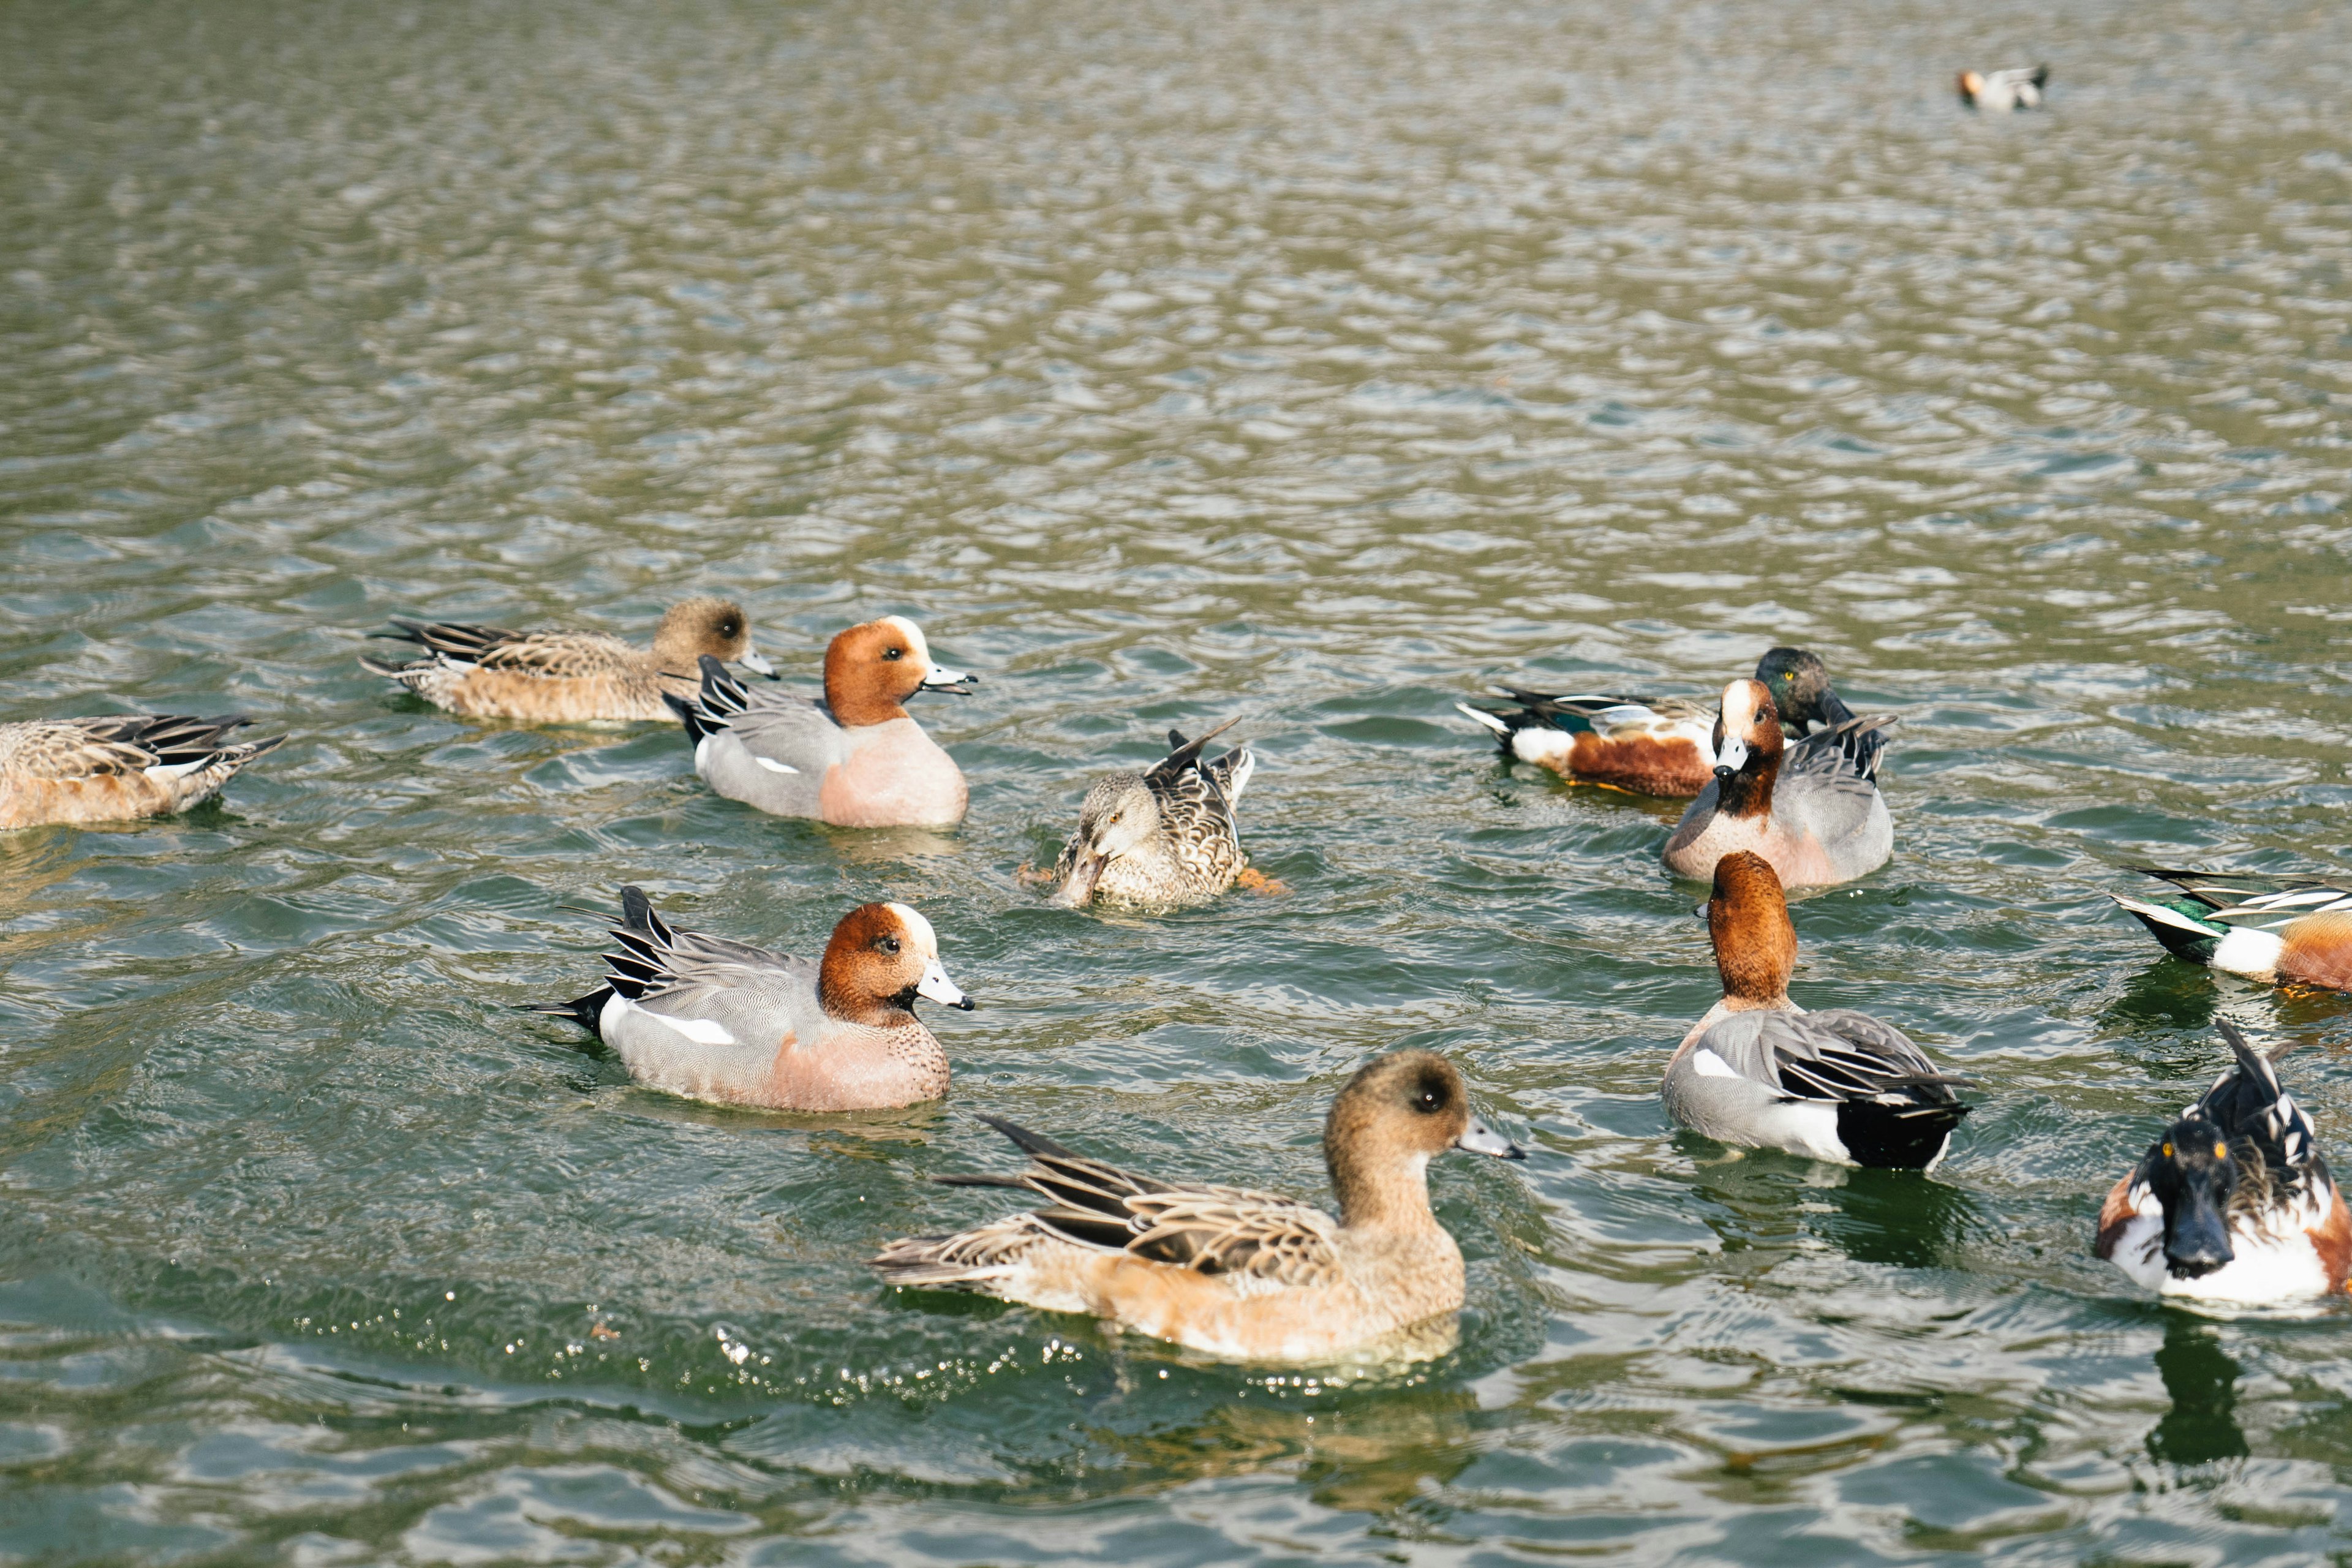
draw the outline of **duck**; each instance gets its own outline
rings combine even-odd
[[[1780,879],[1768,860],[1750,851],[1734,851],[1716,863],[1712,897],[1704,908],[1724,995],[1687,1033],[1668,1062],[1660,1094],[1673,1121],[1722,1143],[1779,1150],[1827,1163],[1929,1171],[1945,1156],[1952,1131],[1971,1110],[1954,1092],[1970,1080],[1943,1072],[1898,1028],[1847,1008],[1806,1012],[1788,996],[1798,945]]]
[[[1714,777],[1713,708],[1697,699],[1549,694],[1500,687],[1493,694],[1509,700],[1503,706],[1475,707],[1457,702],[1456,709],[1495,734],[1506,754],[1551,769],[1570,779],[1664,798],[1686,798],[1703,793]],[[1824,660],[1810,650],[1775,646],[1759,659],[1755,679],[1771,689],[1780,717],[1797,737],[1850,722],[1855,716],[1832,689]],[[1858,759],[1874,775],[1883,740],[1874,730],[1857,739]]]
[[[610,931],[623,951],[604,955],[610,973],[596,989],[572,1002],[532,1005],[530,1012],[570,1017],[617,1053],[635,1081],[677,1096],[723,1104],[803,1112],[893,1109],[940,1099],[950,1088],[950,1064],[939,1041],[913,1011],[919,997],[969,1013],[976,1005],[945,974],[931,922],[903,902],[869,902],[842,916],[817,963],[676,928],[660,917],[641,888],[622,889],[622,921]]]
[[[1886,862],[1892,848],[1892,819],[1875,784],[1877,753],[1863,758],[1860,738],[1894,721],[1889,718],[1854,718],[1786,744],[1772,695],[1761,681],[1741,679],[1726,685],[1712,735],[1713,781],[1691,804],[1667,839],[1661,858],[1670,872],[1694,879],[1708,879],[1724,853],[1748,849],[1765,858],[1785,887],[1832,886],[1864,875]]]
[[[131,820],[179,813],[213,796],[247,764],[283,744],[286,735],[233,742],[226,736],[254,721],[245,714],[205,718],[168,714],[129,715],[34,720],[0,724],[0,829]]]
[[[2013,68],[1981,73],[1968,68],[1958,72],[1957,79],[1959,97],[1964,106],[1993,112],[2036,109],[2042,105],[2042,89],[2052,73],[2046,65],[2031,68]]]
[[[2179,896],[2151,900],[2110,894],[2116,904],[2137,919],[2175,956],[2270,984],[2300,984],[2352,992],[2352,885],[2340,879],[2136,868],[2144,874],[2173,885]]]
[[[948,826],[961,821],[968,808],[968,785],[954,762],[904,710],[903,703],[923,690],[968,694],[976,676],[939,668],[917,623],[897,615],[849,627],[833,637],[824,655],[823,700],[771,691],[752,692],[708,655],[700,661],[701,686],[692,699],[664,694],[694,744],[694,770],[719,795],[776,816],[816,819],[839,827]]]
[[[886,1282],[898,1287],[970,1291],[1054,1311],[1085,1314],[1223,1360],[1296,1364],[1330,1360],[1460,1308],[1465,1296],[1463,1255],[1429,1205],[1426,1163],[1449,1149],[1517,1161],[1525,1152],[1474,1113],[1461,1072],[1441,1055],[1406,1049],[1373,1058],[1354,1074],[1331,1104],[1322,1138],[1338,1216],[1302,1201],[1233,1186],[1160,1182],[1086,1156],[997,1116],[981,1117],[1030,1158],[1017,1174],[940,1176],[943,1184],[1006,1187],[1034,1193],[1047,1205],[952,1235],[893,1240],[871,1262]]]
[[[651,649],[641,649],[608,633],[576,630],[519,632],[478,625],[392,618],[396,630],[375,635],[421,647],[425,657],[402,665],[361,656],[363,668],[397,682],[438,708],[469,717],[558,723],[652,721],[669,718],[663,698],[694,691],[698,656],[734,661],[772,679],[774,666],[753,647],[745,612],[733,601],[700,595],[672,605],[657,626]]]
[[[2227,1020],[2216,1020],[2234,1060],[2200,1099],[2184,1110],[2108,1193],[2098,1217],[2093,1254],[2158,1296],[2256,1306],[2307,1301],[2344,1292],[2352,1271],[2352,1221],[2307,1116],[2279,1082],[2275,1057],[2261,1053]]]
[[[1205,901],[1230,889],[1247,868],[1234,814],[1256,764],[1247,747],[1234,747],[1212,763],[1202,762],[1204,746],[1239,721],[1233,720],[1192,741],[1173,728],[1167,732],[1171,752],[1142,774],[1121,771],[1096,781],[1082,802],[1078,827],[1064,847],[1051,877],[1059,886],[1051,901],[1075,910],[1094,900],[1172,908]]]

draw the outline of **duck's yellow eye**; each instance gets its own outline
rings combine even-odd
[[[1793,680],[1793,670],[1790,671],[1784,671],[1783,678],[1784,680]]]
[[[2162,1156],[2168,1159],[2174,1156],[2174,1147],[2168,1141],[2161,1144],[2161,1152]]]
[[[2225,1160],[2228,1156],[2227,1147],[2225,1143],[2217,1142],[2213,1148],[2213,1158],[2218,1161]]]

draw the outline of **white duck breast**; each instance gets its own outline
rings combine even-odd
[[[2168,1269],[2163,1249],[2163,1205],[2150,1194],[2143,1194],[2137,1210],[2116,1238],[2109,1260],[2136,1283],[2160,1295],[2252,1307],[2326,1296],[2332,1288],[2325,1263],[2305,1227],[2323,1224],[2326,1215],[2315,1205],[2304,1205],[2294,1223],[2241,1233],[2232,1226],[2233,1259],[2212,1272],[2194,1277],[2177,1276]]]

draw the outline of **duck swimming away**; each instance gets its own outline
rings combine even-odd
[[[2343,1292],[2352,1268],[2352,1222],[2307,1117],[2278,1080],[2274,1058],[2261,1054],[2226,1020],[2216,1021],[2234,1057],[2233,1065],[2151,1145],[2137,1165],[2111,1189],[2100,1212],[2093,1253],[2158,1295],[2242,1305],[2273,1305],[2323,1298]]]
[[[1566,778],[1668,799],[1701,794],[1714,778],[1714,708],[1697,699],[1549,694],[1504,687],[1494,693],[1509,700],[1495,707],[1456,703],[1456,709],[1494,733],[1507,755],[1559,772]],[[1776,646],[1760,658],[1755,679],[1771,691],[1777,712],[1796,737],[1849,723],[1855,716],[1832,687],[1824,661],[1809,650]],[[1856,731],[1855,754],[1864,773],[1874,774],[1883,739],[1873,728]]]
[[[1953,1092],[1969,1080],[1942,1072],[1897,1028],[1862,1013],[1839,1008],[1807,1014],[1787,994],[1798,946],[1780,883],[1765,858],[1745,851],[1726,855],[1715,868],[1713,895],[1704,910],[1725,994],[1688,1032],[1668,1063],[1660,1095],[1675,1122],[1727,1144],[1775,1149],[1829,1163],[1897,1169],[1932,1169],[1946,1152],[1952,1131],[1971,1110]]]
[[[949,1088],[950,1064],[937,1039],[913,1013],[918,997],[968,1012],[975,1006],[946,975],[929,920],[904,903],[866,904],[842,917],[818,963],[673,928],[658,916],[641,889],[622,889],[623,920],[611,932],[623,951],[604,955],[611,972],[603,986],[572,1002],[534,1006],[530,1011],[571,1017],[614,1049],[638,1082],[691,1099],[780,1110],[827,1111],[893,1108],[940,1098]]]
[[[753,648],[744,611],[731,601],[708,596],[685,599],[664,615],[649,651],[602,632],[563,630],[520,633],[471,624],[422,622],[394,618],[397,632],[376,635],[404,640],[425,648],[425,657],[400,666],[361,657],[362,667],[395,680],[438,708],[471,717],[551,722],[644,721],[668,718],[665,696],[691,694],[700,657],[733,661],[772,679],[774,668]]]
[[[248,763],[283,744],[285,735],[233,743],[226,735],[253,722],[242,714],[204,719],[180,715],[146,714],[23,721],[0,724],[0,829],[137,819],[181,812],[213,796]]]
[[[905,616],[893,616],[845,629],[831,640],[824,658],[823,700],[746,688],[712,658],[701,660],[701,689],[692,700],[664,695],[694,744],[694,769],[717,794],[776,816],[818,819],[839,827],[948,826],[963,819],[969,789],[956,763],[906,711],[902,704],[926,689],[967,695],[976,677],[936,665],[920,627]]]
[[[1082,1155],[997,1117],[982,1117],[1032,1158],[1016,1175],[938,1177],[944,1184],[1014,1187],[1046,1199],[1046,1206],[949,1236],[892,1241],[873,1262],[887,1282],[898,1286],[968,1290],[1051,1310],[1087,1314],[1226,1360],[1295,1363],[1324,1361],[1461,1307],[1465,1294],[1462,1253],[1430,1208],[1425,1171],[1431,1158],[1452,1148],[1516,1161],[1525,1152],[1474,1115],[1461,1074],[1444,1058],[1416,1049],[1375,1058],[1357,1072],[1331,1104],[1322,1142],[1339,1215],[1285,1197],[1228,1186],[1161,1183]]]
[[[1173,728],[1168,732],[1171,752],[1144,773],[1118,773],[1097,781],[1082,802],[1079,825],[1060,855],[1051,878],[1061,886],[1050,901],[1076,909],[1094,900],[1171,908],[1203,901],[1227,891],[1244,872],[1247,861],[1239,842],[1234,810],[1255,768],[1255,755],[1245,747],[1235,747],[1213,763],[1201,762],[1204,746],[1239,721],[1234,719],[1191,742]]]
[[[2255,874],[2246,875],[2141,868],[2145,874],[2173,885],[2178,896],[2147,900],[2110,894],[2116,904],[2135,917],[2175,956],[2265,984],[2309,985],[2352,992],[2352,889],[2340,879]]]
[[[1675,874],[1696,879],[1711,879],[1717,859],[1740,849],[1762,856],[1784,887],[1826,886],[1854,879],[1882,866],[1892,853],[1892,819],[1874,780],[1880,752],[1863,755],[1862,738],[1893,722],[1889,718],[1851,719],[1786,745],[1773,698],[1759,680],[1735,680],[1726,687],[1711,737],[1715,779],[1688,807],[1664,847],[1663,862]]]

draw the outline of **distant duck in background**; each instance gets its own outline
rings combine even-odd
[[[400,683],[436,707],[470,717],[545,722],[646,721],[667,719],[665,695],[691,693],[697,683],[697,659],[707,657],[740,663],[760,675],[774,677],[773,666],[753,648],[745,611],[732,601],[705,596],[680,601],[663,615],[649,651],[604,632],[572,630],[515,632],[488,626],[393,619],[398,631],[375,635],[408,642],[425,649],[424,657],[404,665],[387,664],[362,655],[362,667]]]
[[[181,812],[214,795],[247,763],[283,744],[285,735],[233,743],[227,734],[253,721],[241,714],[205,719],[180,715],[141,714],[0,723],[0,829],[137,819]]]
[[[1249,874],[1239,840],[1235,810],[1256,763],[1246,746],[1234,747],[1212,763],[1202,762],[1204,746],[1239,721],[1229,721],[1192,741],[1172,728],[1168,733],[1171,752],[1142,774],[1122,772],[1097,780],[1084,797],[1077,829],[1067,841],[1050,877],[1060,886],[1052,901],[1077,909],[1095,900],[1148,906],[1174,907],[1213,900]]]
[[[1552,694],[1498,688],[1494,694],[1509,700],[1506,705],[1456,708],[1496,735],[1507,755],[1551,769],[1570,779],[1664,798],[1685,798],[1702,793],[1714,778],[1714,707],[1697,699]],[[1855,717],[1831,686],[1826,666],[1816,653],[1776,646],[1759,660],[1755,678],[1772,692],[1778,713],[1798,737],[1850,721]],[[1863,730],[1855,742],[1858,757],[1874,774],[1883,741],[1874,730]]]
[[[1952,1131],[1971,1110],[1953,1091],[1969,1080],[1944,1073],[1896,1028],[1862,1013],[1839,1008],[1807,1014],[1788,997],[1798,947],[1780,882],[1762,857],[1740,851],[1725,856],[1715,868],[1713,895],[1705,909],[1724,996],[1686,1035],[1668,1064],[1660,1093],[1673,1121],[1723,1143],[1780,1150],[1815,1160],[1881,1168],[1928,1169],[1942,1159]]]
[[[533,1012],[571,1017],[618,1053],[633,1078],[653,1088],[701,1100],[782,1110],[831,1110],[896,1108],[941,1097],[949,1089],[950,1063],[939,1042],[912,1011],[918,997],[969,1012],[974,1005],[949,979],[940,964],[934,929],[920,913],[900,903],[866,904],[841,917],[818,963],[670,927],[639,888],[622,889],[623,920],[611,932],[622,951],[604,955],[610,973],[603,986],[572,1002],[531,1007]]]
[[[2101,1210],[2093,1251],[2138,1284],[2164,1295],[2255,1306],[2312,1300],[2342,1292],[2352,1271],[2352,1220],[2316,1142],[2313,1123],[2279,1082],[2274,1058],[2256,1051],[2227,1020],[2216,1020],[2236,1060],[2148,1149],[2137,1165],[2111,1189]]]
[[[921,690],[967,693],[975,676],[938,667],[919,626],[905,616],[893,616],[845,629],[834,637],[825,651],[823,700],[769,690],[754,691],[733,679],[714,658],[701,660],[701,689],[691,699],[665,695],[694,745],[695,770],[717,794],[776,816],[818,819],[837,826],[949,826],[962,820],[969,804],[968,785],[954,762],[901,706]]]
[[[2146,900],[2111,894],[2116,903],[2137,918],[2175,956],[2267,984],[2303,984],[2352,992],[2352,880],[2283,875],[2220,873],[2138,867],[2143,873],[2175,886],[2177,897]]]
[[[1712,738],[1714,782],[1691,804],[1666,842],[1662,858],[1669,871],[1694,879],[1712,879],[1717,861],[1726,854],[1750,850],[1768,862],[1784,887],[1826,886],[1858,879],[1884,864],[1892,853],[1892,819],[1874,780],[1880,752],[1862,756],[1862,741],[1894,721],[1888,718],[1853,718],[1787,745],[1771,694],[1760,681],[1742,679],[1726,686]]]
[[[1964,106],[1993,112],[2036,109],[2042,105],[2042,88],[2051,75],[2048,66],[1999,69],[1987,74],[1964,69],[1958,74],[1958,94]]]

